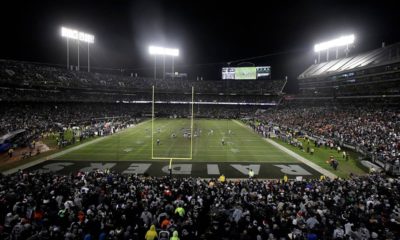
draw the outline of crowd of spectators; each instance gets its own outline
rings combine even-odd
[[[73,102],[67,103],[59,102],[55,103],[47,102],[2,102],[0,109],[3,113],[0,117],[0,137],[7,136],[12,140],[11,145],[4,146],[1,152],[27,147],[33,141],[43,140],[49,137],[57,140],[58,147],[61,148],[73,144],[79,139],[80,142],[87,138],[109,135],[137,123],[143,119],[150,118],[152,106],[151,103],[136,104],[128,103],[85,103]],[[257,106],[243,106],[207,105],[198,105],[193,109],[197,119],[199,118],[232,119],[250,115],[257,110]],[[155,113],[156,117],[176,118],[186,118],[191,115],[192,107],[188,104],[155,104]],[[70,138],[64,138],[64,132],[69,131],[74,135]],[[16,135],[12,134],[23,130],[23,133]]]
[[[122,92],[105,90],[99,91],[89,91],[80,89],[74,90],[60,90],[38,89],[14,88],[6,88],[4,87],[0,93],[0,100],[7,101],[27,101],[38,102],[42,101],[53,102],[104,102],[111,103],[127,101],[131,102],[136,101],[152,101],[152,91],[150,90],[146,92],[135,92],[131,93],[126,91]],[[225,102],[232,103],[263,103],[276,104],[280,97],[273,95],[233,95],[211,94],[199,94],[196,92],[194,96],[194,102],[214,102],[221,103]],[[155,100],[164,102],[179,101],[192,102],[192,94],[188,92],[186,93],[182,92],[178,93],[165,93],[155,92]]]
[[[152,86],[156,88],[155,100],[166,102],[176,101],[187,102],[192,102],[191,87],[194,86],[196,94],[193,99],[197,102],[211,102],[214,106],[209,107],[197,106],[196,113],[200,117],[223,118],[233,118],[255,110],[256,106],[218,106],[217,104],[222,102],[235,103],[265,103],[276,104],[279,98],[277,94],[281,91],[284,84],[282,80],[242,81],[214,81],[192,80],[179,78],[173,79],[156,79],[139,77],[135,74],[118,74],[105,71],[90,73],[82,71],[69,70],[62,67],[43,64],[4,60],[0,60],[0,108],[3,113],[0,117],[0,136],[16,130],[23,129],[30,131],[29,136],[36,136],[60,128],[76,126],[85,127],[116,120],[127,123],[137,116],[148,117],[151,112]],[[184,117],[190,115],[191,111],[188,105],[171,104],[160,106],[156,112],[158,116],[165,116]]]
[[[24,240],[47,239],[86,239],[108,239],[112,240],[145,239],[239,239],[275,240],[282,239],[400,239],[400,180],[388,178],[383,175],[351,176],[348,180],[328,179],[296,181],[290,180],[256,180],[221,181],[190,178],[155,178],[131,175],[122,175],[106,169],[85,173],[81,172],[64,175],[42,172],[23,171],[7,176],[0,175],[0,239]],[[194,81],[179,79],[164,81],[131,76],[81,72],[36,64],[1,60],[0,65],[0,111],[0,135],[19,129],[25,129],[41,134],[60,128],[79,126],[104,126],[106,122],[114,122],[118,128],[139,118],[151,116],[151,103],[120,103],[124,101],[151,101],[151,92],[145,92],[154,86],[162,91],[156,95],[156,100],[167,101],[191,101],[190,89],[194,86],[198,94],[194,101],[239,102],[273,102],[264,93],[278,94],[282,89],[284,81]],[[285,106],[262,112],[259,106],[231,105],[197,105],[193,109],[197,117],[218,118],[239,118],[251,116],[258,112],[257,121],[261,123],[264,133],[266,128],[292,129],[320,139],[333,141],[338,145],[349,144],[371,154],[377,160],[392,164],[399,164],[400,140],[400,116],[398,108],[376,107],[368,105],[326,106]],[[162,117],[189,117],[192,110],[188,104],[156,104],[156,115]],[[182,94],[182,89],[187,89],[189,94]],[[239,95],[226,95],[235,92]]]
[[[325,84],[325,86],[319,87],[308,87],[300,88],[300,95],[304,97],[336,97],[373,96],[382,95],[380,96],[400,95],[399,81],[386,81],[385,77],[383,77],[379,80],[375,80],[368,83],[352,83],[346,84],[339,86],[334,87],[331,82]],[[392,79],[398,79],[398,76]]]
[[[114,103],[141,101],[148,102],[152,100],[151,87],[156,86],[155,100],[168,102],[173,101],[191,102],[191,86],[195,86],[196,92],[194,100],[200,102],[270,103],[277,104],[280,98],[275,95],[263,95],[268,92],[277,94],[282,90],[283,82],[279,80],[245,81],[202,81],[183,79],[154,80],[135,76],[119,75],[104,73],[91,73],[69,70],[59,67],[52,67],[40,64],[0,60],[0,82],[2,90],[0,96],[3,103],[1,107],[4,113],[0,118],[0,134],[22,128],[29,128],[46,131],[56,123],[67,125],[90,121],[95,118],[121,116],[129,118],[138,115],[144,116],[150,112],[149,103],[124,105]],[[367,152],[372,152],[376,160],[393,163],[398,161],[399,151],[399,116],[397,111],[392,109],[369,108],[369,106],[355,107],[348,106],[332,107],[321,106],[317,107],[285,106],[268,114],[263,118],[267,122],[299,130],[310,134],[333,140],[338,144],[345,144],[354,145]],[[199,104],[195,110],[198,116],[221,118],[236,118],[253,113],[258,108],[264,108],[255,106],[203,105]],[[172,104],[163,106],[158,113],[161,116],[175,116],[182,117],[190,115],[190,109],[187,105]],[[26,102],[31,102],[25,106]]]
[[[7,151],[10,153],[17,149],[24,149],[24,147],[31,147],[31,142],[51,138],[55,140],[59,149],[74,143],[79,139],[80,142],[87,138],[112,134],[139,122],[142,118],[138,118],[137,112],[130,112],[130,108],[123,104],[93,104],[61,103],[57,104],[51,103],[24,103],[13,102],[0,105],[0,109],[3,113],[0,117],[0,136],[5,144],[2,148],[2,152]],[[32,150],[20,154],[22,158],[32,156]],[[65,137],[66,132],[72,133],[72,137]],[[10,159],[14,154],[9,154]]]
[[[279,126],[283,129],[291,129],[308,135],[317,137],[326,141],[333,141],[335,145],[341,146],[345,144],[356,147],[362,151],[372,154],[375,159],[382,162],[399,165],[400,151],[400,114],[397,107],[393,108],[388,108],[384,106],[364,105],[349,105],[345,106],[330,105],[320,106],[309,106],[289,105],[275,109],[261,116],[264,123],[268,123],[271,126],[275,125]]]
[[[134,76],[119,75],[104,73],[90,73],[82,71],[73,71],[60,67],[48,66],[40,64],[2,60],[0,60],[0,84],[4,87],[17,87],[47,89],[55,90],[56,89],[87,89],[127,91],[131,93],[136,91],[151,90],[153,85],[157,89],[161,89],[168,92],[175,91],[186,91],[191,92],[192,85],[198,93],[211,93],[215,94],[224,93],[251,94],[263,94],[267,93],[274,94],[281,92],[284,85],[284,80],[265,80],[243,81],[202,81],[186,79],[157,79]]]
[[[127,122],[135,119],[138,107],[129,106],[124,104],[103,104],[87,103],[83,104],[73,103],[31,103],[27,102],[21,103],[9,102],[6,104],[0,104],[0,111],[3,113],[0,117],[0,135],[20,129],[34,130],[39,133],[43,133],[60,128],[87,125],[92,125],[100,122],[113,121],[117,120]]]
[[[187,240],[204,239],[276,240],[285,239],[398,239],[400,235],[400,181],[377,174],[357,177],[353,176],[347,180],[335,179],[309,180],[298,181],[290,180],[260,180],[254,179],[230,181],[223,181],[188,178],[154,178],[117,174],[106,169],[86,173],[80,172],[68,175],[22,171],[12,175],[0,177],[0,238],[5,240],[10,239],[66,239],[102,239],[177,239]]]
[[[136,118],[145,118],[151,117],[151,103],[136,104],[126,103],[78,103],[24,102],[7,102],[7,104],[0,104],[0,110],[3,114],[0,117],[0,136],[13,131],[21,129],[35,130],[38,133],[43,133],[55,130],[59,128],[70,128],[76,126],[92,126],[99,123],[120,121],[121,122],[134,122]],[[255,106],[246,106],[198,105],[194,108],[194,112],[198,118],[202,117],[209,118],[241,118],[239,117],[253,114],[259,107]],[[191,104],[155,104],[155,113],[157,117],[169,117],[184,118],[191,115]]]

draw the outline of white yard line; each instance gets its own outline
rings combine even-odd
[[[270,139],[264,139],[264,140],[281,150],[298,160],[304,163],[315,170],[326,176],[330,178],[337,178],[337,175],[336,175],[325,169],[321,167],[309,160],[292,151],[289,149]]]
[[[264,139],[263,137],[264,140],[282,151],[293,157],[299,161],[305,164],[324,175],[330,178],[337,178],[337,175],[336,175],[329,171],[321,167],[309,160],[303,157],[287,148],[278,143],[277,143],[270,139]],[[242,123],[237,121],[238,120],[233,120],[234,122],[243,127],[248,128],[247,126]]]
[[[53,159],[64,155],[71,152],[104,140],[115,135],[110,135],[105,137],[101,137],[90,141],[65,150],[60,152],[55,153],[46,157],[41,158],[36,160],[17,167],[3,172],[6,175],[11,174],[16,172],[20,169],[25,169],[41,163],[45,161]],[[315,170],[328,177],[332,178],[336,178],[336,175],[321,167],[309,160],[303,157],[270,139],[263,139],[267,142],[284,152],[293,157],[299,161],[304,163]],[[247,126],[240,122],[232,120],[237,124],[245,128],[251,129]],[[136,127],[143,124],[148,121],[144,121],[135,126]],[[118,134],[125,131],[125,130],[116,133]]]
[[[104,137],[100,137],[96,139],[90,141],[70,148],[53,154],[36,160],[16,167],[5,171],[1,173],[6,175],[15,173],[16,172],[21,169],[25,169],[34,166],[43,162],[49,160],[59,157],[71,152],[93,144],[104,140],[112,136],[115,136],[115,134],[109,135]],[[131,129],[143,124],[147,122],[148,121],[145,121],[140,123],[133,127],[125,129],[116,133],[117,134],[124,132],[129,129]]]

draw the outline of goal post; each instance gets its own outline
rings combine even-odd
[[[169,168],[173,167],[172,166],[172,161],[175,160],[192,160],[193,156],[193,138],[194,116],[194,88],[192,85],[191,92],[191,102],[187,102],[190,104],[190,148],[189,156],[185,157],[167,156],[159,156],[155,155],[154,150],[155,139],[154,134],[155,134],[154,127],[155,117],[156,119],[155,112],[155,103],[162,103],[162,101],[156,102],[155,99],[155,88],[156,87],[152,86],[152,112],[151,117],[152,115],[151,124],[151,159],[154,160],[169,160]]]

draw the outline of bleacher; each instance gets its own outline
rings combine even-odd
[[[151,90],[154,85],[159,93],[172,95],[175,98],[184,98],[183,94],[187,92],[191,93],[191,87],[194,86],[196,94],[199,94],[199,101],[238,102],[242,102],[252,98],[258,103],[278,102],[286,80],[223,81],[224,80],[206,81],[201,81],[185,79],[157,79],[132,76],[122,74],[117,76],[115,73],[103,73],[96,72],[92,73],[69,70],[59,66],[50,66],[42,64],[4,60],[0,60],[0,88],[2,89],[0,99],[5,100],[10,99],[15,100],[44,101],[89,101],[94,102],[98,101],[105,102],[151,100]]]
[[[375,97],[395,96],[400,97],[400,43],[395,44],[352,56],[314,64],[309,67],[298,76],[299,84],[300,96],[328,97],[333,98],[351,97],[356,98],[368,96]]]

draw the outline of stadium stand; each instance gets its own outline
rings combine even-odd
[[[90,94],[87,92],[96,92],[100,91],[103,94],[108,91],[112,94],[121,93],[129,94],[149,92],[154,85],[156,89],[160,89],[165,93],[178,93],[185,89],[190,92],[192,86],[196,89],[196,93],[203,94],[224,94],[232,96],[239,95],[251,95],[266,96],[275,95],[282,92],[285,82],[284,80],[273,80],[267,81],[263,80],[247,81],[203,81],[175,79],[164,80],[120,75],[115,75],[103,73],[91,73],[74,71],[70,71],[60,67],[52,67],[31,63],[0,60],[0,76],[1,86],[5,91],[16,88],[24,92],[46,91],[45,93],[41,92],[35,97],[40,97],[40,94],[55,93],[66,91],[66,93],[83,90],[82,94]]]
[[[221,118],[236,118],[254,112],[258,109],[278,104],[285,82],[284,80],[256,81],[201,81],[178,78],[165,80],[144,78],[131,75],[108,73],[105,69],[100,72],[91,73],[68,70],[59,66],[17,61],[0,60],[0,98],[2,114],[0,118],[0,136],[19,130],[24,130],[27,136],[25,140],[13,145],[17,147],[27,145],[34,139],[49,132],[54,133],[73,127],[78,127],[82,129],[92,129],[83,136],[91,136],[96,132],[108,133],[112,128],[119,129],[137,121],[139,117],[149,117],[151,112],[152,90],[153,84],[157,90],[154,100],[162,102],[162,108],[156,112],[157,116],[184,116],[189,114],[189,110],[183,102],[188,103],[192,101],[191,87],[194,86],[196,93],[194,100],[200,103],[196,108],[196,117]],[[2,151],[9,150],[5,147]]]
[[[223,181],[188,178],[147,178],[130,175],[122,175],[107,171],[80,172],[69,175],[56,175],[49,173],[20,172],[9,176],[0,176],[0,235],[3,239],[152,239],[175,235],[183,240],[198,239],[327,239],[398,239],[400,226],[400,204],[399,199],[400,181],[377,174],[358,177],[354,176],[346,180],[320,180],[298,181],[261,180]]]
[[[78,126],[82,124],[95,124],[108,119],[116,119],[128,122],[129,120],[134,119],[136,111],[131,112],[131,108],[126,105],[106,104],[89,104],[91,103],[77,105],[73,103],[51,104],[53,103],[14,103],[12,106],[8,105],[1,105],[0,108],[3,113],[0,119],[0,134],[2,134],[19,129],[30,129],[39,133],[49,131],[53,128],[55,130],[64,127]]]
[[[21,129],[31,130],[27,141],[46,132],[58,130],[63,127],[81,126],[85,128],[92,128],[106,122],[116,122],[118,126],[134,122],[136,118],[149,116],[150,112],[151,93],[150,89],[153,83],[160,88],[155,100],[164,102],[157,116],[184,116],[189,114],[189,109],[180,104],[170,104],[174,102],[191,102],[191,94],[173,92],[181,88],[189,89],[192,83],[196,88],[195,101],[205,103],[197,106],[196,117],[219,118],[237,118],[251,116],[260,108],[278,104],[285,81],[270,81],[193,81],[178,79],[166,81],[103,73],[89,73],[66,70],[62,68],[30,63],[2,60],[0,64],[2,110],[0,135]],[[375,102],[366,106],[363,99],[361,105],[356,107],[355,103],[339,105],[335,103],[330,107],[320,106],[304,108],[301,104],[289,105],[272,112],[262,119],[267,123],[298,130],[321,139],[329,139],[340,145],[346,145],[366,155],[375,163],[387,170],[397,169],[399,158],[399,136],[398,117],[395,113],[399,106],[388,107],[387,103],[377,106]],[[299,76],[300,88],[306,84],[325,82],[320,78],[337,74],[345,74],[349,75],[348,71],[369,72],[379,66],[388,69],[387,63],[389,59],[393,64],[399,64],[398,59],[393,53],[397,48],[397,44],[352,57],[311,66]],[[375,96],[383,88],[373,87]],[[350,97],[358,96],[358,92],[352,91]],[[306,94],[295,98],[297,103]],[[391,65],[393,70],[397,72],[397,65]],[[387,78],[386,72],[382,72],[382,78]],[[240,105],[229,105],[232,104],[249,104],[252,106]],[[341,63],[342,67],[331,67]],[[253,104],[268,104],[263,106]],[[392,85],[386,83],[382,86]],[[392,53],[389,58],[387,53]]]
[[[325,97],[334,98],[387,97],[400,97],[400,42],[392,45],[380,48],[361,54],[320,63],[313,64],[298,76],[299,83],[300,97]]]
[[[29,129],[34,130],[39,133],[58,129],[61,127],[85,126],[97,124],[101,122],[117,120],[125,122],[134,122],[135,118],[140,118],[148,116],[151,112],[151,105],[147,104],[87,103],[65,103],[37,102],[32,103],[24,102],[18,102],[11,105],[1,105],[0,108],[3,113],[0,117],[0,135],[20,129]],[[240,114],[248,115],[256,111],[258,107],[250,106],[243,106],[239,107],[235,106],[217,106],[211,107],[197,107],[196,110],[197,117],[220,118],[227,118],[240,116]],[[181,105],[162,104],[158,111],[156,112],[157,116],[170,116],[172,115],[185,116],[189,115],[189,108]]]
[[[310,104],[306,107],[303,105],[292,103],[284,107],[280,107],[260,116],[257,118],[264,126],[277,135],[282,135],[283,138],[288,139],[287,130],[302,135],[310,136],[315,139],[315,143],[320,142],[324,145],[332,142],[336,148],[337,146],[351,148],[361,153],[373,162],[391,173],[398,175],[400,166],[400,148],[399,125],[400,119],[396,108],[385,107],[373,105],[365,105],[365,103],[358,105],[354,104],[350,105],[322,105],[311,106]],[[280,127],[277,131],[275,127]]]
[[[177,236],[181,239],[394,239],[399,237],[400,213],[399,179],[394,179],[380,173],[361,176],[352,176],[348,179],[292,180],[257,180],[223,181],[188,178],[156,178],[121,174],[107,170],[101,171],[60,175],[52,173],[19,171],[16,175],[0,176],[0,239],[149,239],[153,236]],[[349,147],[363,153],[390,173],[395,173],[394,168],[399,169],[400,134],[398,104],[384,99],[373,101],[371,97],[357,101],[352,98],[385,92],[398,81],[381,72],[379,81],[388,78],[388,84],[379,88],[371,87],[369,92],[358,92],[346,87],[350,98],[335,99],[330,95],[317,94],[332,101],[321,101],[312,93],[302,92],[303,96],[314,98],[315,102],[305,101],[295,98],[274,109],[255,103],[279,104],[285,81],[253,81],[239,82],[174,80],[166,81],[103,73],[83,73],[44,65],[4,60],[0,62],[0,75],[1,99],[0,134],[27,132],[25,145],[43,134],[77,126],[86,129],[84,136],[89,137],[101,131],[106,135],[149,116],[151,96],[150,90],[153,83],[160,90],[155,99],[161,101],[157,116],[189,116],[189,109],[183,104],[172,104],[176,101],[190,101],[190,95],[177,91],[194,85],[196,89],[195,101],[206,103],[196,105],[196,117],[217,118],[251,118],[259,124],[251,126],[260,133],[266,130],[290,141],[288,133],[302,134],[313,138],[318,143]],[[379,67],[370,62],[368,68],[356,70],[366,72]],[[339,95],[345,97],[345,91],[341,91]]]
[[[299,94],[295,96],[285,96],[286,108],[281,109],[270,116],[269,120],[281,126],[302,131],[319,139],[323,139],[332,141],[339,145],[344,145],[356,150],[364,155],[375,164],[396,175],[400,174],[399,159],[400,142],[399,135],[399,118],[398,114],[400,94],[400,42],[363,53],[339,59],[313,64],[298,76],[299,84]]]

